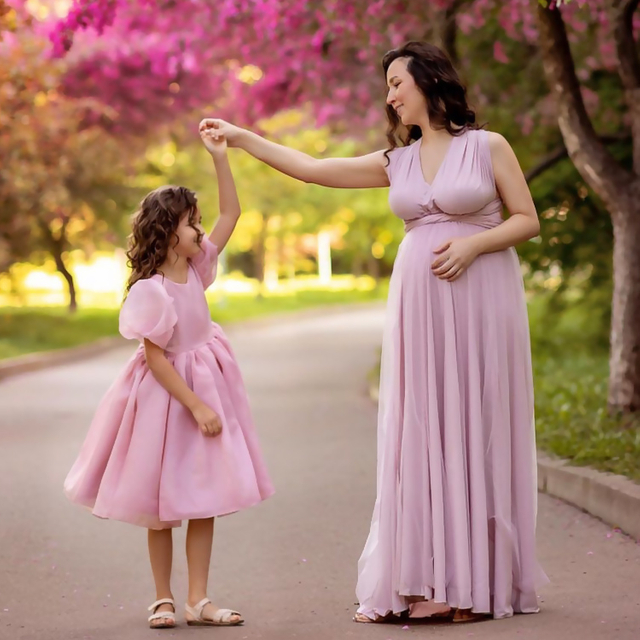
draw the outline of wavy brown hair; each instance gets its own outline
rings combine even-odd
[[[149,193],[141,202],[132,222],[132,232],[129,238],[129,248],[127,252],[128,264],[132,270],[126,286],[127,293],[136,281],[148,278],[157,273],[160,266],[166,261],[171,242],[182,218],[188,216],[190,225],[198,231],[196,226],[198,213],[197,200],[195,193],[187,188],[178,186],[163,186]]]
[[[411,41],[386,53],[383,58],[382,63],[386,81],[387,72],[392,62],[401,58],[408,59],[407,70],[415,80],[416,84],[426,99],[430,123],[436,128],[445,129],[453,136],[461,135],[465,130],[482,128],[476,122],[476,113],[467,104],[466,90],[452,63],[443,50],[426,42]],[[394,108],[387,103],[386,110],[388,119],[387,138],[390,146],[385,155],[399,146],[398,142],[407,145],[421,137],[422,133],[419,126],[411,125],[406,130]]]

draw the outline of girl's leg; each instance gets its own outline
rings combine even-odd
[[[186,548],[189,582],[188,604],[192,607],[196,606],[200,601],[207,597],[207,591],[214,527],[214,518],[190,520],[187,531]],[[204,618],[211,619],[219,607],[212,604],[207,604],[202,613]],[[240,619],[239,616],[233,616],[232,619]]]
[[[173,551],[172,528],[160,530],[148,530],[148,546],[152,570],[156,588],[156,599],[173,598],[170,585],[171,577]],[[158,607],[157,613],[165,611],[169,612],[173,611],[172,605],[164,604]],[[164,618],[157,621],[164,622]]]
[[[188,600],[189,606],[194,606],[207,596],[207,591],[214,527],[214,518],[189,520],[186,541],[186,549],[189,583]]]

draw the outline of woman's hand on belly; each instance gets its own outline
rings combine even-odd
[[[439,278],[451,282],[460,277],[478,256],[480,252],[479,246],[473,236],[469,237],[459,237],[450,239],[433,251],[439,256],[433,261],[431,266],[433,274]]]

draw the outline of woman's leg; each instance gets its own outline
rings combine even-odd
[[[151,566],[156,588],[156,599],[173,598],[170,585],[171,577],[173,550],[172,529],[154,530],[149,529],[148,532],[148,544]],[[163,604],[158,607],[157,612],[172,612],[173,608],[168,604]],[[155,623],[167,623],[167,619],[158,619]]]
[[[203,599],[207,597],[208,580],[212,546],[214,526],[214,518],[190,520],[187,532],[186,547],[189,581],[188,605],[194,607]],[[218,607],[208,603],[201,614],[206,619],[211,620]],[[239,620],[240,616],[232,616],[232,620]]]

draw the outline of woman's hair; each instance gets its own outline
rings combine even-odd
[[[127,254],[129,266],[132,270],[126,286],[127,293],[136,281],[151,277],[166,260],[171,241],[182,218],[188,214],[189,224],[200,233],[196,226],[198,211],[196,193],[184,187],[172,186],[163,186],[149,193],[141,202],[134,216]]]
[[[468,129],[480,129],[476,121],[476,113],[467,105],[466,90],[450,60],[440,48],[425,42],[411,41],[386,53],[382,61],[385,78],[392,62],[401,58],[408,58],[407,69],[426,99],[430,123],[436,128],[444,128],[452,135],[459,135]],[[420,127],[413,124],[402,136],[404,126],[394,108],[387,103],[386,110],[388,120],[387,137],[390,147],[385,154],[399,146],[398,141],[405,145],[423,136]]]

